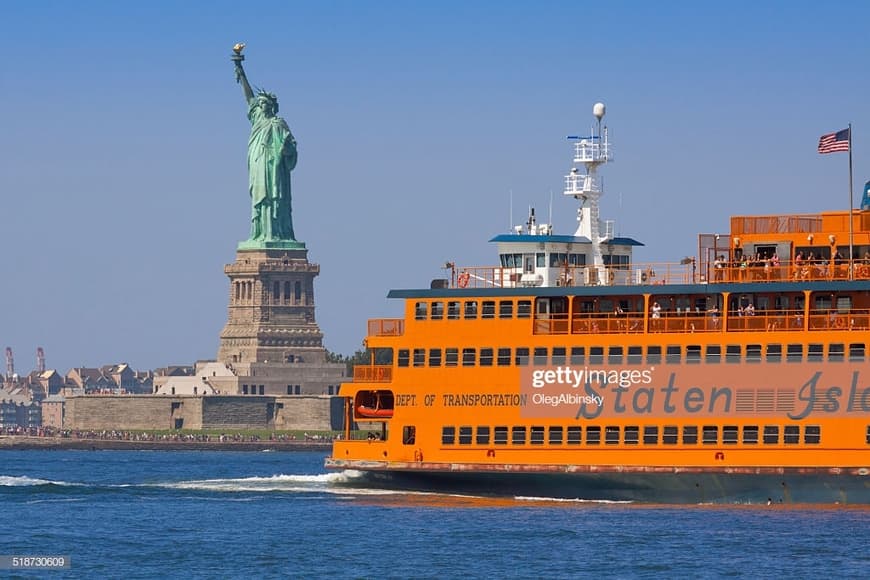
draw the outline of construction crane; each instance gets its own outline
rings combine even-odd
[[[11,347],[6,347],[6,376],[7,380],[12,381],[14,374],[14,366],[13,353]]]
[[[44,351],[42,347],[38,347],[36,355],[37,357],[37,365],[36,369],[39,373],[43,373],[45,370],[45,356]]]

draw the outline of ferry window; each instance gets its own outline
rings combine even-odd
[[[863,362],[865,355],[865,345],[861,343],[854,343],[849,345],[849,360],[852,362]]]
[[[784,427],[784,435],[783,439],[785,444],[798,444],[800,441],[800,427],[797,425],[788,425]]]
[[[761,362],[761,358],[762,348],[760,344],[750,344],[746,346],[746,358],[747,362]]]
[[[779,426],[765,426],[763,432],[763,444],[779,444]]]
[[[453,367],[458,366],[458,348],[447,348],[445,351],[445,366]]]
[[[816,425],[809,425],[805,427],[804,436],[804,442],[807,444],[820,444],[820,426]]]
[[[726,363],[741,363],[741,345],[726,345]]]
[[[809,344],[808,346],[807,361],[813,361],[815,362],[823,360],[823,355],[824,345],[815,343],[817,344]]]
[[[587,445],[596,445],[600,444],[601,438],[601,428],[598,426],[590,426],[586,428],[586,441]],[[568,434],[569,438],[569,444],[571,441],[571,429],[569,426],[569,430]],[[578,428],[578,435],[579,433],[579,426]]]
[[[472,426],[459,426],[459,445],[468,445],[472,443]]]
[[[722,437],[722,444],[734,444],[738,443],[738,426],[723,426]]]
[[[628,346],[627,364],[642,364],[642,346]]]
[[[473,348],[464,348],[462,352],[462,366],[475,366],[476,362],[476,350]]]
[[[803,358],[803,344],[788,344],[787,347],[787,362],[801,362]]]
[[[451,301],[447,303],[447,319],[459,319],[460,315],[460,302],[456,301]]]
[[[426,302],[417,302],[415,306],[415,320],[425,320],[427,317],[428,310]]]
[[[661,346],[647,346],[647,364],[661,364]]]
[[[623,347],[619,346],[610,346],[608,352],[608,364],[615,365],[622,364],[623,360]]]
[[[499,303],[499,318],[508,318],[508,319],[513,317],[513,301],[507,300],[501,300]]]
[[[668,345],[666,348],[666,363],[672,363],[679,364],[681,360],[681,347],[678,345]]]
[[[444,314],[444,303],[439,301],[432,303],[431,314],[431,319],[435,320],[439,320],[443,318]]]
[[[552,268],[561,267],[567,265],[568,256],[567,253],[562,253],[550,252],[550,262],[549,266]]]
[[[688,345],[686,348],[686,363],[696,364],[700,363],[701,359],[701,345]]]
[[[589,348],[589,364],[602,364],[604,351],[603,347],[594,346]]]
[[[444,426],[442,429],[442,445],[452,445],[455,441],[455,426]]]
[[[442,352],[440,348],[431,348],[429,352],[429,367],[441,367]]]
[[[839,362],[843,362],[845,357],[844,352],[844,344],[830,344],[828,347],[828,361]]]
[[[420,348],[416,348],[413,352],[413,366],[420,367],[424,366],[425,362],[425,349]]]
[[[545,253],[541,252],[537,252],[539,253],[536,253],[536,266],[542,268],[546,266],[546,264]]]
[[[644,427],[643,441],[645,445],[658,445],[658,426],[648,426],[650,425]]]
[[[517,445],[524,445],[526,442],[526,430],[525,426],[513,426],[511,433],[511,440],[512,444]]]
[[[508,427],[504,426],[496,426],[494,429],[494,444],[503,445],[507,444],[508,440]]]
[[[610,445],[615,445],[619,443],[620,430],[619,426],[605,426],[605,444]]]
[[[572,445],[579,445],[582,440],[582,431],[580,426],[569,426],[567,429],[567,444]],[[593,429],[598,429],[597,427]]]
[[[464,304],[464,319],[477,319],[478,306],[477,301],[466,301]]]
[[[532,426],[530,430],[530,443],[534,445],[542,445],[544,442],[545,430],[543,426]]]
[[[624,443],[630,445],[637,445],[639,441],[639,426],[625,426],[623,435],[624,439]]]
[[[712,426],[708,425],[703,427],[703,440],[702,438],[703,444],[716,444],[718,441],[718,426]]]
[[[571,358],[570,360],[571,364],[580,365],[585,364],[585,347],[576,347],[571,347]]]
[[[743,443],[746,444],[753,444],[753,445],[758,443],[758,435],[759,431],[758,426],[743,426]]]
[[[495,318],[495,301],[482,301],[482,318]]]
[[[479,445],[485,445],[489,444],[490,436],[490,426],[478,426],[476,434],[476,443]]]
[[[518,366],[527,366],[529,363],[529,348],[525,347],[518,347],[515,352],[515,364]]]
[[[662,443],[671,445],[678,443],[678,426],[665,426],[663,429],[662,439]]]
[[[517,318],[530,318],[532,310],[531,301],[529,300],[519,300],[517,308]]]
[[[493,348],[481,348],[480,353],[480,366],[493,366]]]
[[[545,347],[535,347],[534,350],[533,364],[537,366],[548,365],[548,349]]]
[[[683,429],[682,440],[683,444],[698,444],[698,430],[697,426],[684,426]]]
[[[782,344],[768,344],[766,347],[766,358],[767,362],[781,362],[782,358]]]
[[[721,345],[707,345],[706,349],[705,362],[708,364],[715,364],[721,361]]]
[[[551,426],[549,428],[548,441],[550,445],[561,445],[563,442],[563,428],[560,426]]]
[[[408,445],[415,445],[415,433],[416,431],[415,426],[403,426],[403,435],[402,440],[403,444]]]
[[[408,349],[400,349],[398,352],[398,367],[409,367],[410,352]]]
[[[511,348],[498,348],[498,357],[497,362],[498,366],[510,366],[511,362]]]
[[[553,347],[552,352],[552,365],[564,365],[567,359],[566,354],[566,347]]]
[[[870,444],[870,426],[869,424],[867,428],[866,439],[866,443],[869,444]]]

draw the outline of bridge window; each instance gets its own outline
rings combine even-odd
[[[442,352],[440,348],[431,348],[429,352],[429,367],[440,367],[442,360]]]
[[[476,443],[479,445],[485,445],[489,444],[490,436],[490,426],[478,426],[476,436]]]
[[[494,429],[494,443],[498,445],[506,445],[508,441],[508,426],[496,426]]]
[[[550,445],[561,445],[563,442],[563,428],[560,426],[550,426],[548,436],[548,441]]]

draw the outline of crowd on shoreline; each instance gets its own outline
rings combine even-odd
[[[272,433],[265,438],[255,434],[232,433],[228,434],[184,433],[153,433],[145,431],[105,430],[81,430],[59,429],[48,427],[23,427],[18,426],[2,428],[0,435],[52,439],[146,442],[193,443],[259,443],[263,442],[274,443],[330,443],[341,436],[303,433],[301,438],[294,434]]]

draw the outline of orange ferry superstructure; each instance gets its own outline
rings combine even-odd
[[[575,235],[553,235],[551,225],[537,225],[533,210],[526,225],[494,238],[501,262],[495,267],[448,267],[450,279],[434,280],[428,289],[392,290],[388,297],[404,300],[403,318],[369,320],[366,343],[372,363],[354,368],[353,382],[342,384],[346,433],[335,444],[327,468],[359,470],[390,485],[427,489],[442,487],[498,494],[552,495],[590,499],[690,502],[708,501],[870,503],[870,205],[866,194],[860,210],[832,211],[814,215],[732,216],[729,235],[700,234],[697,255],[671,264],[638,264],[631,258],[635,240],[614,235],[612,223],[598,220],[599,166],[613,159],[605,128],[602,132],[603,104],[594,108],[599,130],[575,141],[573,167],[566,179],[566,194],[581,202]],[[370,429],[362,438],[357,427]]]

